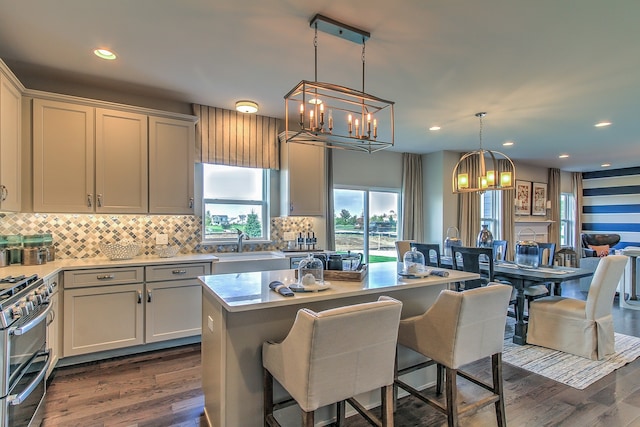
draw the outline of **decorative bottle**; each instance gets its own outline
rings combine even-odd
[[[482,224],[482,228],[478,235],[477,240],[477,247],[483,247],[492,248],[493,244],[493,236],[491,232],[488,228],[488,225],[484,224]]]

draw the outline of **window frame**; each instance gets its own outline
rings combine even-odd
[[[501,238],[502,210],[502,201],[503,199],[501,191],[490,190],[492,194],[490,212],[491,210],[491,217],[484,216],[485,210],[483,208],[485,204],[485,196],[490,192],[488,191],[481,195],[480,204],[480,228],[484,224],[488,225],[488,228],[491,232],[495,240]]]
[[[575,201],[572,193],[567,192],[565,193],[561,193],[560,198],[560,247],[573,247],[574,243],[576,230],[575,229]],[[563,230],[567,232],[565,237],[563,240]]]
[[[202,217],[201,240],[202,244],[209,244],[213,245],[220,244],[233,244],[237,243],[237,237],[219,238],[207,238],[206,231],[206,219],[207,204],[232,205],[244,205],[252,207],[258,207],[261,214],[261,226],[262,232],[260,237],[250,239],[250,243],[265,243],[270,242],[270,224],[271,220],[270,215],[271,192],[270,183],[270,170],[261,168],[251,168],[227,165],[218,165],[212,164],[208,166],[221,166],[245,169],[257,169],[261,170],[262,192],[262,200],[233,199],[229,198],[205,198],[203,195],[207,193],[205,179],[206,175],[203,170],[202,181],[202,202],[201,213]],[[203,168],[207,165],[203,165]]]

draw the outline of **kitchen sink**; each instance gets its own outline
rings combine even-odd
[[[263,271],[283,269],[290,269],[290,264],[289,260],[282,252],[274,251],[258,251],[252,252],[251,251],[236,253],[219,253],[215,255],[219,260],[213,263],[213,274],[249,272],[254,271]]]

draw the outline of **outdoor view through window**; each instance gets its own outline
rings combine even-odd
[[[203,169],[203,182],[204,210],[203,214],[204,240],[222,240],[237,239],[238,230],[245,233],[252,239],[262,239],[266,238],[265,226],[268,222],[268,197],[266,189],[266,173],[263,169],[204,164]]]
[[[344,189],[334,188],[334,214],[336,250],[340,252],[354,251],[364,253],[366,262],[376,262],[391,261],[396,259],[395,242],[398,238],[398,210],[399,196],[397,191],[377,191],[365,189]]]

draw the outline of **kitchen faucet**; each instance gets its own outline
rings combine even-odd
[[[244,232],[238,228],[236,228],[238,236],[237,245],[237,252],[239,253],[243,251],[243,239],[250,240],[250,237]]]

